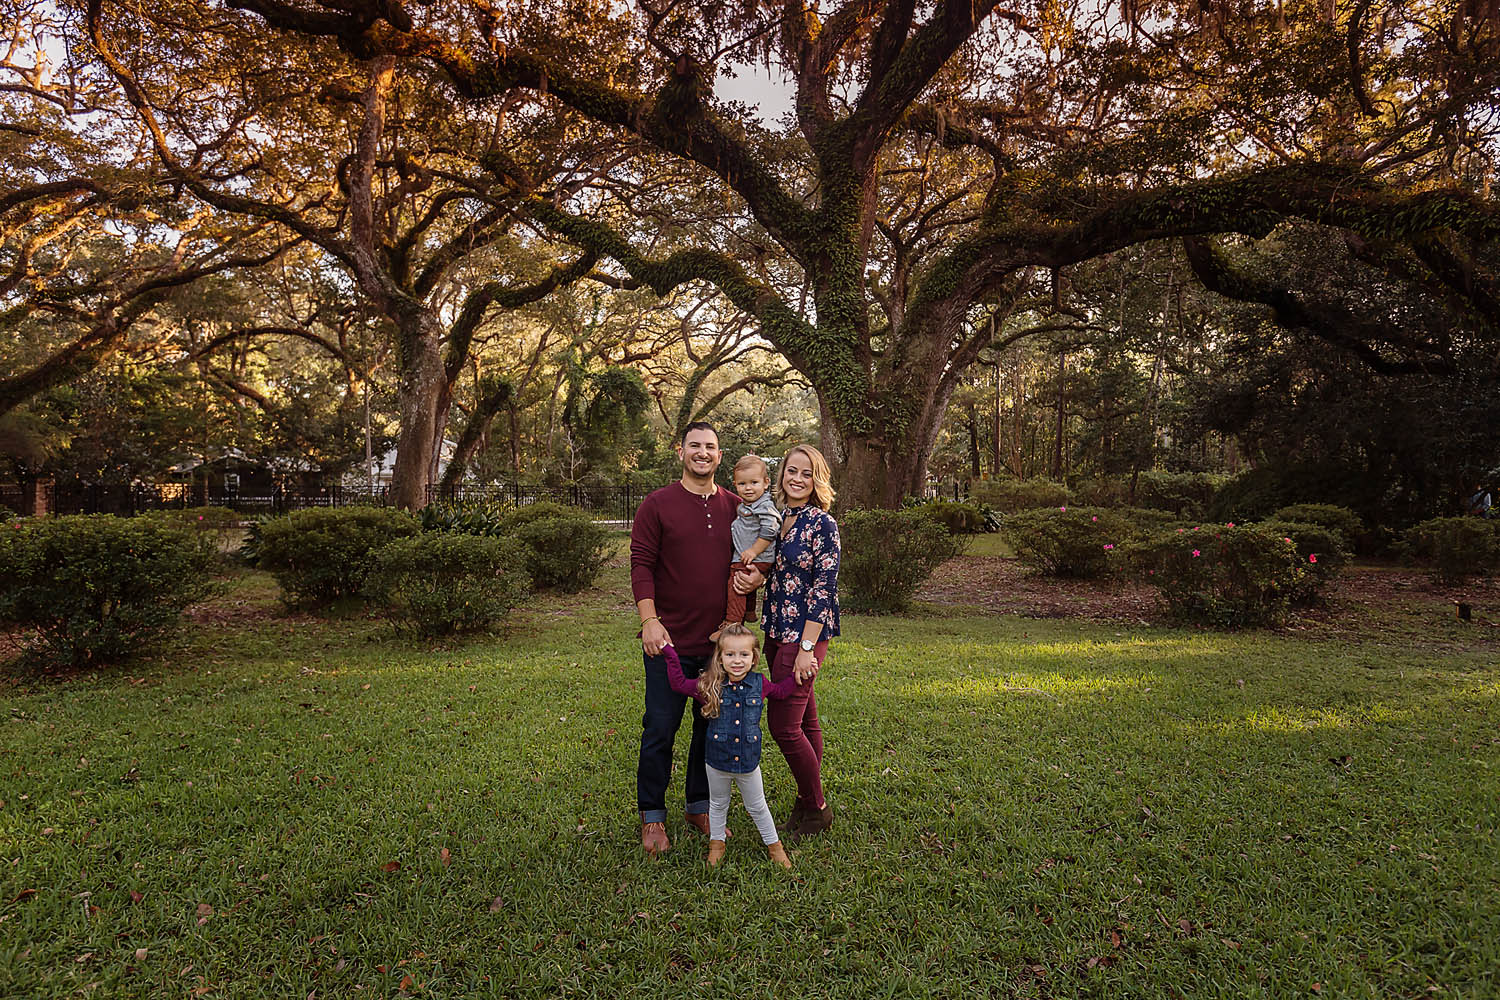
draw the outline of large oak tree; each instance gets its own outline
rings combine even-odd
[[[921,487],[933,438],[962,371],[991,340],[1004,316],[1056,306],[1057,272],[1122,248],[1164,238],[1263,237],[1290,219],[1316,224],[1370,243],[1458,296],[1480,304],[1495,275],[1483,252],[1500,230],[1488,183],[1492,176],[1500,57],[1495,20],[1471,3],[1160,3],[855,0],[837,5],[805,2],[584,4],[317,0],[229,0],[289,33],[334,39],[355,61],[425,66],[458,110],[524,94],[539,107],[606,129],[642,156],[617,172],[650,177],[654,157],[671,156],[679,166],[651,191],[628,198],[570,197],[512,178],[512,190],[536,224],[663,294],[687,282],[709,282],[758,322],[761,332],[818,389],[825,439],[850,503],[890,506]],[[782,130],[767,129],[749,109],[714,97],[716,78],[754,60],[794,81],[796,110]],[[718,191],[743,219],[737,227],[684,210],[686,189]],[[1199,243],[1199,269],[1231,287],[1222,262]],[[642,241],[648,219],[671,232],[672,240]]]

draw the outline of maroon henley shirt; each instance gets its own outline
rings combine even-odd
[[[708,637],[721,624],[726,607],[726,587],[733,554],[731,527],[740,500],[735,494],[716,486],[714,495],[700,498],[678,482],[648,494],[635,516],[631,534],[631,582],[634,601],[652,599],[678,653],[688,656],[705,656],[713,650]]]

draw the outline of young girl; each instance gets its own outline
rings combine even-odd
[[[711,833],[707,864],[716,867],[725,854],[725,830],[733,783],[739,786],[744,805],[757,827],[773,861],[785,869],[791,866],[765,798],[760,767],[761,739],[760,720],[766,699],[783,700],[797,689],[797,678],[791,675],[775,685],[762,674],[753,672],[759,660],[759,645],[754,634],[742,624],[728,624],[720,632],[710,663],[696,680],[685,677],[673,646],[663,647],[670,684],[677,693],[694,698],[702,704],[701,712],[709,721],[706,743],[706,768],[710,794],[708,816]]]

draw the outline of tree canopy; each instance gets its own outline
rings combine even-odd
[[[1500,230],[1493,191],[1500,109],[1500,29],[1493,8],[1469,2],[1156,3],[1056,0],[1005,6],[989,0],[716,3],[400,0],[169,0],[146,9],[93,0],[53,8],[75,75],[106,100],[138,181],[176,215],[164,231],[180,243],[198,218],[228,234],[196,268],[248,267],[291,246],[312,246],[389,334],[398,376],[401,499],[419,503],[476,330],[497,309],[518,308],[580,280],[616,292],[717,294],[816,391],[822,437],[850,504],[889,506],[922,489],[948,406],[974,364],[1016,338],[1097,328],[1117,305],[1096,269],[1135,248],[1170,243],[1186,280],[1355,357],[1373,372],[1439,377],[1494,363]],[[34,260],[24,247],[50,224],[49,188],[94,175],[33,157],[0,205],[16,230],[7,261]],[[78,337],[0,386],[0,403],[23,398],[90,349],[89,332],[136,300],[94,302]],[[716,83],[755,64],[794,87],[794,111],[777,123],[717,94]],[[494,380],[470,413],[490,420],[515,391]],[[1118,365],[1093,396],[1124,393],[1129,373]],[[70,197],[92,207],[100,193],[81,186]]]

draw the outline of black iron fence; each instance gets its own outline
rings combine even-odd
[[[553,487],[518,484],[458,485],[445,490],[429,485],[427,493],[428,502],[440,501],[464,504],[493,502],[520,506],[543,501],[550,501],[582,509],[589,512],[596,520],[619,523],[627,527],[631,525],[635,513],[644,497],[659,486],[627,484],[580,484]]]
[[[252,515],[280,512],[308,507],[366,504],[384,505],[389,502],[387,489],[332,487],[315,491],[274,490],[267,493],[245,493],[237,491],[205,491],[200,484],[138,484],[59,482],[51,485],[47,509],[53,514],[82,514],[105,513],[126,516],[149,511],[204,506],[224,507]]]

